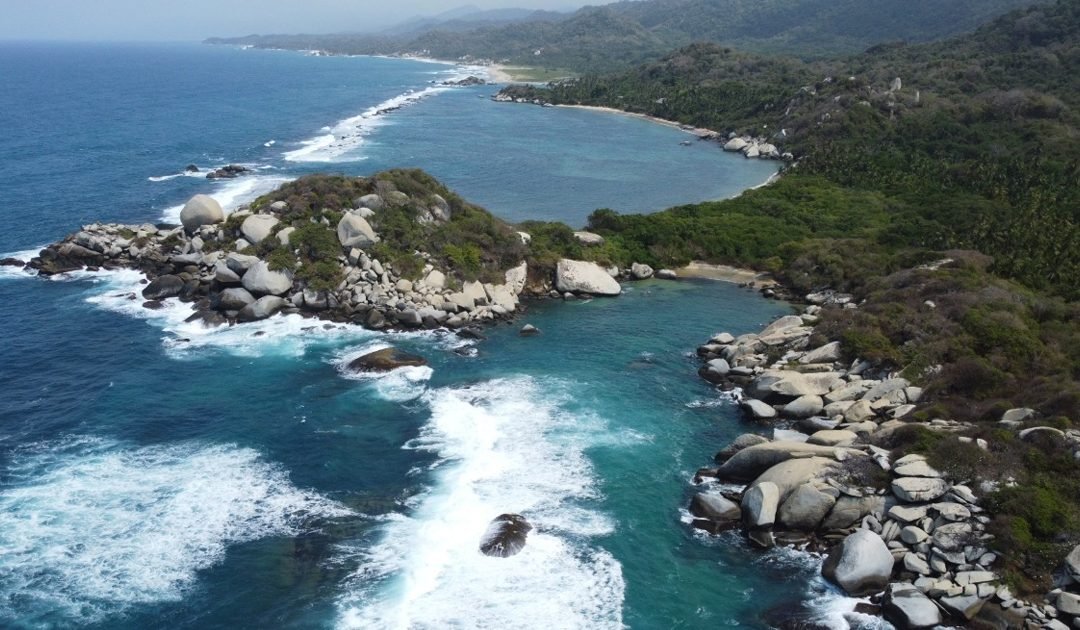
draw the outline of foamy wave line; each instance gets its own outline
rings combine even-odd
[[[319,526],[322,521],[353,515],[348,509],[313,492],[294,487],[283,469],[262,459],[258,451],[229,445],[186,444],[135,448],[96,438],[82,438],[35,444],[16,451],[0,489],[0,569],[0,596],[8,605],[0,607],[0,620],[23,623],[29,618],[63,618],[61,625],[93,623],[137,605],[182,599],[198,580],[198,572],[221,562],[230,546],[267,537],[292,536]]]
[[[33,270],[28,271],[18,266],[0,266],[0,279],[28,278],[36,276],[37,272]],[[44,245],[37,248],[1,254],[0,259],[7,258],[11,258],[25,262],[29,262],[32,258],[36,257],[45,246]]]
[[[561,407],[565,385],[516,376],[467,387],[431,390],[423,398],[431,408],[431,419],[407,448],[433,452],[439,456],[433,487],[412,503],[411,514],[387,520],[382,541],[363,553],[363,568],[352,580],[351,593],[341,600],[342,628],[621,628],[625,586],[619,563],[607,552],[590,544],[590,537],[610,534],[615,524],[592,505],[598,498],[595,477],[584,450],[607,429],[598,422],[584,422]],[[479,553],[478,544],[492,518],[506,512],[522,513],[535,526],[522,553],[510,558],[490,558]]]
[[[284,159],[294,162],[331,162],[354,150],[363,144],[365,137],[371,134],[375,128],[381,125],[386,114],[420,101],[428,97],[452,89],[448,87],[440,86],[411,91],[387,100],[369,109],[357,116],[351,117],[338,122],[332,127],[324,127],[325,134],[301,142],[301,148],[283,153]]]

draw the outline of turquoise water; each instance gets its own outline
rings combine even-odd
[[[616,300],[533,303],[517,324],[498,326],[478,343],[435,333],[382,335],[290,317],[210,332],[185,322],[183,306],[149,312],[125,297],[140,280],[131,272],[85,274],[45,281],[8,269],[0,273],[0,320],[5,322],[0,375],[0,626],[128,628],[686,628],[775,625],[807,600],[818,615],[836,599],[819,583],[814,559],[788,552],[750,553],[736,534],[709,540],[684,523],[692,473],[736,434],[749,430],[729,400],[696,377],[695,346],[712,333],[752,331],[787,309],[732,285],[702,281],[634,283]],[[761,165],[730,158],[707,146],[680,147],[677,130],[593,112],[494,105],[481,89],[434,93],[382,120],[330,162],[294,161],[337,148],[319,145],[318,129],[410,90],[423,90],[440,66],[396,60],[310,58],[292,54],[189,47],[62,47],[0,48],[5,70],[20,69],[0,112],[10,133],[0,138],[9,203],[0,213],[4,250],[23,250],[92,219],[154,220],[194,191],[228,192],[238,202],[272,180],[326,167],[359,174],[401,160],[430,170],[507,217],[573,218],[599,204],[640,209],[725,193],[708,185],[746,187],[763,179]],[[476,551],[487,522],[504,511],[524,514],[535,527],[524,552],[510,559],[487,558]],[[432,364],[372,379],[349,376],[340,367],[359,354],[388,344],[423,354]],[[189,162],[213,159],[263,165],[254,185],[182,177],[149,181]],[[672,166],[692,171],[659,187],[637,170]],[[519,338],[517,328],[526,321],[543,330],[539,337]],[[304,85],[309,100],[274,86]],[[607,156],[613,142],[636,150]]]

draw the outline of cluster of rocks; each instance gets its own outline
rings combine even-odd
[[[779,148],[764,138],[744,135],[740,136],[732,132],[723,146],[724,151],[742,153],[746,158],[771,159],[781,159],[789,162],[794,159],[793,153],[781,152]]]
[[[539,98],[529,99],[522,97],[514,97],[501,91],[491,98],[496,102],[527,104],[531,104],[546,107],[554,107],[554,104],[540,99]]]
[[[230,164],[207,173],[206,178],[211,180],[222,179],[233,179],[251,171],[252,170],[242,165]]]
[[[447,86],[466,87],[470,86],[487,85],[488,82],[484,79],[474,76],[469,76],[460,80],[450,80],[442,82],[442,85]]]
[[[889,453],[850,431],[823,430],[807,437],[780,430],[775,441],[753,433],[741,436],[717,455],[720,467],[699,471],[696,481],[750,482],[740,493],[706,490],[695,495],[690,506],[694,526],[712,532],[740,526],[758,547],[809,543],[830,547],[821,573],[853,596],[874,596],[885,618],[901,628],[929,628],[949,621],[964,622],[983,614],[988,619],[1039,620],[1049,609],[1019,601],[1001,586],[993,568],[998,556],[989,549],[993,537],[985,531],[990,520],[979,506],[975,495],[968,486],[950,483],[921,456],[909,455],[892,460]]]
[[[848,364],[843,363],[840,342],[834,341],[811,349],[809,343],[822,305],[810,304],[801,315],[786,316],[776,320],[759,333],[734,336],[728,333],[718,334],[696,351],[705,362],[698,374],[712,383],[742,387],[745,396],[740,404],[753,419],[764,420],[782,418],[797,421],[803,431],[844,431],[853,436],[895,430],[913,411],[923,392],[903,378],[879,373],[869,362],[857,360]],[[958,431],[969,425],[936,418],[926,425],[933,429]],[[848,296],[830,296],[831,302],[844,308],[857,308]]]
[[[280,312],[311,314],[336,321],[360,323],[372,328],[458,327],[507,317],[517,309],[528,271],[524,263],[507,271],[503,283],[464,282],[459,290],[448,289],[447,274],[429,261],[416,281],[401,276],[392,266],[370,255],[367,250],[380,239],[366,219],[389,203],[409,203],[409,196],[395,190],[356,199],[356,209],[344,213],[335,230],[343,251],[337,261],[341,271],[341,283],[329,290],[313,290],[291,269],[276,269],[257,256],[237,253],[270,238],[287,247],[295,228],[282,226],[279,216],[289,209],[283,201],[270,204],[263,213],[241,208],[226,225],[224,212],[211,197],[196,195],[181,212],[182,227],[134,226],[94,224],[45,249],[28,265],[46,275],[86,268],[134,268],[145,272],[150,280],[142,292],[146,308],[159,308],[162,300],[174,297],[193,304],[193,319],[212,325],[262,319]],[[448,221],[449,205],[437,198],[430,211],[419,220]]]
[[[690,506],[694,526],[712,532],[740,526],[755,545],[806,544],[829,548],[822,574],[853,596],[873,595],[876,610],[900,628],[924,628],[946,623],[981,623],[994,627],[1055,628],[1080,627],[1080,545],[1065,562],[1066,581],[1041,604],[1014,597],[993,569],[998,559],[986,528],[990,521],[968,485],[953,483],[918,454],[897,454],[883,448],[894,431],[913,423],[932,431],[956,433],[971,425],[943,419],[923,420],[913,413],[923,396],[923,390],[862,360],[844,362],[839,341],[810,346],[822,308],[858,309],[851,296],[829,291],[808,295],[803,313],[779,318],[756,335],[717,334],[697,350],[704,362],[699,375],[724,388],[741,388],[740,405],[749,420],[777,422],[772,439],[747,433],[716,455],[718,467],[699,470],[695,483],[746,482],[741,492],[707,489],[695,495]],[[1000,425],[1017,431],[1019,439],[1048,438],[1062,440],[1080,454],[1080,433],[1032,424],[1037,414],[1032,409],[1011,409],[1003,414]],[[961,435],[957,439],[988,450],[987,441]],[[980,482],[974,488],[988,492],[994,485]]]

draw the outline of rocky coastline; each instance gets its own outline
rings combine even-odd
[[[689,507],[693,527],[712,533],[740,528],[755,547],[791,546],[826,555],[821,574],[849,596],[870,598],[871,606],[861,605],[858,612],[878,614],[900,629],[956,625],[987,628],[1080,628],[1080,546],[1063,559],[1056,588],[1046,595],[1015,596],[1001,571],[1003,559],[988,528],[992,516],[980,503],[980,496],[993,490],[997,482],[979,479],[953,479],[933,466],[924,455],[907,451],[895,437],[915,426],[988,450],[988,441],[965,435],[972,425],[914,413],[927,398],[922,387],[862,359],[846,360],[840,340],[825,340],[815,327],[825,309],[859,309],[852,296],[828,291],[805,295],[802,313],[781,317],[756,334],[718,333],[696,350],[702,363],[699,376],[723,390],[734,391],[745,419],[756,431],[743,434],[716,454],[715,465],[699,470],[693,481],[697,488]],[[1021,440],[1034,440],[1049,431],[1069,443],[1074,453],[1080,453],[1080,434],[1039,425],[1032,409],[1009,409],[998,424]]]
[[[374,180],[374,192],[354,198],[344,212],[301,212],[284,200],[255,202],[227,215],[213,198],[197,194],[182,208],[180,225],[94,223],[46,247],[30,261],[7,259],[2,263],[49,276],[85,270],[135,269],[146,275],[141,292],[127,296],[149,310],[162,308],[167,299],[190,304],[192,312],[187,321],[211,327],[236,325],[265,319],[280,313],[360,325],[373,330],[464,329],[509,321],[523,310],[523,299],[573,299],[579,297],[620,295],[620,281],[678,277],[676,273],[636,263],[625,270],[584,260],[560,259],[552,266],[528,264],[530,235],[499,224],[515,242],[518,263],[495,272],[496,280],[466,279],[462,272],[428,252],[415,250],[410,270],[400,269],[375,253],[398,247],[379,234],[380,219],[394,212],[403,213],[417,228],[436,235],[456,220],[458,209],[437,192],[410,196],[384,180]],[[329,260],[315,261],[305,255],[317,238],[329,247]],[[603,244],[602,236],[578,231],[574,236],[583,247]],[[332,285],[304,270],[327,264]]]
[[[522,86],[508,86],[491,97],[493,101],[501,103],[529,104],[544,107],[570,107],[608,112],[631,116],[674,127],[692,135],[699,140],[718,143],[725,152],[739,153],[748,159],[781,160],[785,162],[792,162],[796,159],[794,154],[784,151],[766,137],[747,134],[739,134],[733,131],[726,134],[709,129],[697,127],[647,115],[608,107],[557,104],[528,94],[518,93],[517,88]]]

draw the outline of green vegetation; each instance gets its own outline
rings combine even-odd
[[[297,274],[316,289],[336,288],[342,278],[338,258],[344,254],[336,234],[336,226],[345,212],[360,205],[359,198],[374,193],[393,200],[395,192],[404,194],[399,203],[389,202],[368,220],[382,239],[368,253],[392,267],[402,277],[418,279],[428,259],[439,268],[456,273],[459,280],[504,281],[503,273],[525,259],[525,247],[513,229],[481,208],[466,202],[429,175],[419,170],[398,169],[380,173],[368,179],[334,175],[310,175],[289,183],[253,202],[252,207],[257,210],[279,201],[287,203],[287,209],[276,212],[282,227],[293,226],[289,249],[278,247],[276,239],[266,239],[256,252],[269,257],[270,264],[278,268],[297,268]],[[436,221],[433,211],[443,207],[449,214],[449,221]],[[238,230],[242,219],[230,220],[225,229]]]
[[[610,71],[657,58],[676,47],[696,42],[712,42],[754,51],[812,56],[857,52],[877,43],[901,41],[929,41],[972,30],[980,23],[1012,9],[1032,4],[1035,0],[914,0],[902,3],[888,0],[648,0],[585,7],[570,15],[547,14],[509,23],[463,28],[455,24],[434,25],[429,31],[382,34],[276,35],[211,39],[207,42],[302,50],[318,49],[341,54],[389,54],[419,52],[441,59],[479,58],[549,69],[565,68],[575,71]]]
[[[880,47],[851,59],[810,63],[754,56],[711,45],[696,45],[679,51],[658,62],[616,75],[590,75],[544,88],[514,87],[507,93],[560,103],[613,106],[721,131],[762,135],[805,158],[787,175],[787,196],[796,197],[800,188],[815,197],[826,185],[845,189],[840,195],[873,194],[878,200],[868,208],[871,215],[852,222],[846,236],[864,237],[875,231],[878,243],[888,248],[976,249],[994,258],[993,271],[1031,286],[1076,298],[1080,291],[1073,278],[1080,276],[1080,143],[1076,142],[1080,96],[1073,70],[1080,55],[1080,5],[1062,2],[1008,15],[968,36],[934,45]],[[756,263],[761,254],[732,251],[728,242],[702,246],[704,257]],[[675,216],[695,212],[714,223],[719,210],[702,205],[700,210],[677,209],[644,221],[664,233]],[[638,219],[605,222],[613,231],[642,233]],[[858,216],[863,206],[843,203],[833,210],[843,217]],[[805,224],[796,222],[786,239],[794,241],[806,236]],[[752,193],[740,204],[764,206],[768,201]],[[901,90],[891,90],[895,77],[902,77]],[[677,262],[688,253],[675,251],[670,258]],[[659,254],[657,243],[643,243]]]

